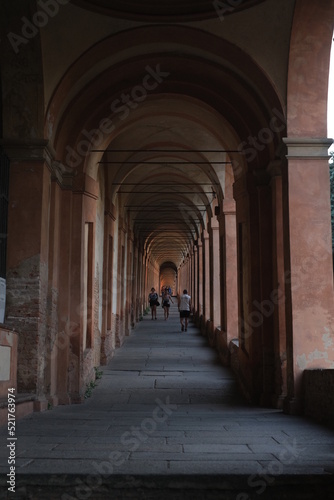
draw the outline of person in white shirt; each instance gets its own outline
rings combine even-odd
[[[180,314],[181,331],[187,331],[188,324],[188,320],[190,315],[191,307],[191,298],[188,294],[187,290],[185,288],[182,295],[178,297],[178,307]],[[184,326],[184,322],[185,320],[185,324]]]

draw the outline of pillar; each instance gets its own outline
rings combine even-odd
[[[273,261],[273,287],[270,299],[275,308],[274,313],[274,322],[273,326],[274,338],[275,364],[275,388],[273,398],[273,406],[281,409],[285,398],[287,394],[287,356],[286,333],[286,314],[285,273],[284,246],[284,230],[283,207],[283,187],[282,172],[283,166],[280,160],[271,163],[267,169],[271,176],[272,206],[272,237],[273,243],[272,247]]]
[[[104,231],[104,246],[103,269],[103,301],[102,320],[101,343],[101,364],[105,366],[112,357],[115,350],[115,328],[113,310],[113,277],[114,255],[114,224],[116,219],[115,214],[115,208],[107,197],[105,204]]]
[[[126,272],[126,234],[127,232],[123,218],[119,215],[118,222],[118,246],[117,250],[118,254],[117,267],[117,304],[116,327],[116,344],[118,347],[122,345],[125,337],[125,312],[126,298],[125,294],[126,292],[126,278],[125,280]]]
[[[211,219],[212,256],[211,279],[212,286],[210,299],[212,306],[212,312],[213,328],[216,329],[221,327],[221,288],[220,290],[221,282],[220,257],[220,248],[219,227],[219,223],[216,217]]]
[[[203,285],[204,281],[203,276],[203,244],[201,239],[198,239],[198,315],[201,320],[203,313]]]
[[[133,263],[134,237],[132,231],[128,229],[127,235],[126,256],[126,263],[127,261],[126,270],[126,295],[125,318],[125,333],[127,336],[130,334],[130,330],[132,322],[134,305],[132,299],[133,288],[134,284]]]
[[[228,362],[229,343],[234,339],[238,339],[238,301],[237,278],[237,248],[236,219],[235,204],[234,200],[224,199],[220,224],[221,228],[221,240],[224,246],[221,251],[222,255],[221,262],[222,269],[221,276],[222,282],[221,287],[223,291],[221,303],[221,327],[223,338],[223,359]]]
[[[304,369],[325,368],[334,369],[333,328],[333,278],[330,209],[329,182],[328,149],[332,141],[328,139],[294,138],[290,137],[285,139],[287,147],[288,171],[288,183],[287,187],[288,201],[289,252],[290,268],[286,273],[285,280],[291,300],[291,323],[287,331],[287,386],[288,393],[285,402],[285,410],[291,413],[302,411],[302,377]]]
[[[61,200],[61,188],[54,178],[51,186],[50,209],[50,227],[49,248],[48,271],[48,297],[47,338],[45,353],[46,364],[45,375],[45,380],[47,391],[47,398],[50,403],[55,406],[58,404],[57,389],[57,379],[58,345],[57,339],[58,333],[58,310],[59,288],[59,261],[61,212],[60,214]]]
[[[204,313],[205,321],[209,321],[211,319],[210,310],[210,245],[209,234],[207,230],[203,230],[202,236],[203,246],[203,269],[204,273],[203,286],[203,291]]]
[[[46,142],[42,140],[32,140],[25,145],[13,143],[9,145],[4,144],[4,150],[11,161],[9,191],[8,221],[7,258],[7,296],[5,325],[19,333],[18,354],[18,392],[35,393],[42,404],[46,394],[45,379],[46,358],[45,353],[46,345],[48,306],[47,300],[48,292],[49,227],[49,214],[51,187],[51,178],[50,159],[45,148]]]
[[[258,265],[260,282],[259,296],[253,302],[255,309],[259,312],[261,339],[261,358],[260,362],[262,379],[258,377],[261,384],[260,392],[260,405],[271,407],[275,389],[274,377],[275,373],[274,338],[274,319],[275,305],[272,300],[273,283],[272,279],[273,253],[272,249],[273,245],[272,238],[272,194],[270,184],[270,175],[265,170],[255,172],[257,186],[259,227],[259,239],[258,243],[259,251],[259,261]]]
[[[72,335],[78,334],[77,330],[73,330],[71,323],[71,295],[70,291],[71,287],[71,255],[72,247],[71,242],[73,203],[73,194],[71,190],[62,190],[60,216],[62,223],[60,227],[60,239],[63,243],[60,245],[59,254],[59,287],[58,308],[58,333],[55,347],[57,350],[57,396],[59,404],[68,404],[71,402],[69,392],[68,383],[69,361],[70,345]]]
[[[198,251],[197,240],[194,245],[193,254],[193,270],[194,268],[193,277],[193,293],[192,302],[194,310],[194,313],[198,316],[199,307],[198,298],[198,281],[199,283],[198,276],[199,276],[198,271],[199,271],[198,267]]]

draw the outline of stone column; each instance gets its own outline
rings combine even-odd
[[[106,199],[105,206],[104,231],[104,246],[103,269],[103,302],[102,321],[101,344],[101,365],[107,364],[113,355],[115,348],[115,330],[113,310],[113,273],[114,251],[113,245],[114,237],[114,223],[116,219],[115,214],[116,211],[114,205],[111,204],[110,200]]]
[[[204,283],[203,276],[203,246],[202,241],[200,238],[198,241],[198,315],[200,320],[203,314],[203,281]]]
[[[51,160],[45,147],[47,142],[43,140],[31,140],[29,144],[14,143],[2,145],[11,162],[10,173],[8,217],[7,264],[7,298],[5,322],[8,327],[18,332],[19,336],[18,351],[18,391],[36,394],[42,406],[47,404],[45,400],[46,389],[45,384],[47,319],[48,311],[47,297],[48,293],[49,224],[50,195],[51,191]]]
[[[273,282],[272,281],[272,262],[273,258],[272,245],[272,195],[270,185],[270,175],[265,171],[261,170],[256,172],[258,201],[259,233],[259,264],[260,286],[258,299],[253,300],[254,309],[259,313],[259,318],[261,337],[261,354],[262,376],[260,392],[260,404],[264,406],[271,406],[273,397],[275,391],[274,376],[275,371],[274,350],[274,316],[275,306],[272,301]]]
[[[221,324],[221,292],[220,285],[221,287],[220,279],[221,281],[220,260],[220,252],[219,229],[219,224],[216,218],[212,218],[211,224],[212,240],[212,273],[211,277],[212,289],[211,299],[213,316],[212,315],[213,325],[213,329],[220,328]]]
[[[71,225],[70,287],[71,307],[70,312],[71,328],[68,379],[68,390],[72,404],[83,402],[86,385],[92,378],[94,371],[94,357],[96,309],[95,298],[95,267],[96,201],[98,197],[98,184],[94,179],[84,174],[79,174],[73,180],[72,216]]]
[[[125,297],[126,290],[125,275],[126,261],[126,257],[125,253],[126,249],[126,244],[125,240],[126,236],[126,229],[124,219],[119,215],[118,224],[118,244],[117,275],[117,313],[116,320],[117,324],[116,333],[116,344],[118,347],[122,345],[124,340],[125,334],[125,313],[126,295]]]
[[[45,369],[45,382],[47,389],[47,396],[48,400],[52,405],[57,406],[58,402],[57,393],[57,364],[58,350],[56,341],[58,333],[58,311],[59,289],[59,266],[60,232],[61,218],[60,220],[61,194],[61,190],[59,184],[53,179],[51,186],[50,213],[50,228],[49,251],[48,274],[48,298],[47,339],[45,351],[46,368]]]
[[[144,277],[143,256],[143,252],[141,247],[139,245],[138,250],[138,271],[137,288],[138,310],[138,320],[143,311],[144,303],[146,303],[146,299],[144,297]]]
[[[194,276],[195,265],[194,252],[194,247],[191,247],[190,251],[189,252],[190,256],[189,261],[190,263],[189,268],[190,266],[189,279],[189,286],[187,287],[188,293],[191,297],[192,307],[193,309],[195,305],[194,296],[195,283]]]
[[[239,337],[240,347],[238,351],[238,377],[245,393],[250,400],[259,403],[262,387],[262,315],[253,303],[261,298],[260,273],[259,238],[259,209],[258,194],[255,182],[255,176],[249,172],[235,181],[233,189],[236,205],[237,227],[238,288],[238,297]]]
[[[288,393],[285,403],[285,410],[291,413],[301,411],[302,387],[302,378],[304,369],[325,368],[334,369],[333,328],[333,276],[329,184],[328,149],[332,141],[329,139],[289,138],[284,139],[288,149],[288,205],[290,271],[286,273],[286,285],[291,298],[291,324],[287,330],[288,386]]]
[[[194,310],[196,317],[198,316],[198,311],[199,307],[198,302],[198,250],[197,243],[196,241],[194,246],[193,253],[193,271],[194,269],[193,276],[193,291],[192,302]]]
[[[204,276],[203,285],[204,313],[205,322],[211,320],[210,309],[210,245],[209,234],[205,229],[202,234],[203,242],[203,264]]]
[[[235,203],[233,199],[226,202],[224,199],[223,210],[224,223],[225,259],[224,267],[225,271],[225,284],[226,316],[226,344],[228,348],[231,339],[238,339],[238,302],[237,279],[237,245],[236,222],[236,218]]]
[[[63,190],[61,198],[60,218],[62,222],[60,226],[60,239],[63,243],[59,249],[59,284],[58,311],[58,333],[54,347],[57,358],[57,396],[59,404],[71,404],[68,385],[69,358],[71,339],[72,335],[78,335],[77,329],[72,328],[71,317],[71,246],[71,242],[73,203],[73,194],[71,190]]]
[[[190,249],[188,253],[187,272],[187,281],[185,285],[185,287],[190,295],[192,294],[192,257]],[[183,292],[183,290],[180,291]]]
[[[138,252],[137,241],[135,238],[133,246],[133,283],[131,293],[131,298],[133,309],[133,315],[131,319],[131,326],[134,327],[136,322],[138,322],[139,318],[138,309],[137,292],[138,282]]]
[[[285,273],[284,246],[283,194],[282,175],[282,161],[271,162],[267,169],[271,176],[272,206],[272,232],[273,244],[272,248],[273,258],[273,288],[270,299],[274,307],[274,326],[275,372],[275,391],[273,399],[273,405],[277,408],[282,408],[284,399],[287,394],[287,357],[286,334],[286,314]]]
[[[127,337],[130,333],[130,329],[133,315],[132,290],[134,282],[133,277],[133,260],[134,238],[133,233],[128,227],[127,233],[126,256],[126,303],[125,310],[126,314],[125,319],[125,334]]]

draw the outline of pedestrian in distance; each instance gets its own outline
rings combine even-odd
[[[149,303],[151,308],[152,320],[154,319],[156,320],[157,319],[157,315],[156,313],[157,309],[157,305],[159,305],[158,299],[158,295],[153,286],[151,289],[151,292],[148,297]]]
[[[188,323],[189,318],[191,309],[191,298],[188,294],[187,290],[185,289],[184,288],[182,296],[178,296],[178,307],[180,315],[181,331],[187,331]]]
[[[170,301],[171,302],[174,304],[174,303],[168,289],[168,287],[166,287],[162,295],[162,306],[164,310],[164,319],[167,320],[169,316]]]

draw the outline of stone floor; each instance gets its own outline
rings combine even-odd
[[[264,499],[334,498],[334,431],[303,418],[285,415],[276,410],[249,406],[239,394],[232,373],[218,362],[215,352],[191,323],[187,332],[181,332],[175,304],[168,320],[164,321],[162,308],[158,309],[158,321],[145,316],[108,365],[102,368],[103,374],[92,394],[83,405],[59,406],[49,411],[32,414],[18,421],[15,444],[16,494],[8,493],[6,481],[9,471],[8,458],[10,450],[7,428],[0,429],[0,498],[49,499],[180,499],[222,499],[247,500],[251,498]]]

